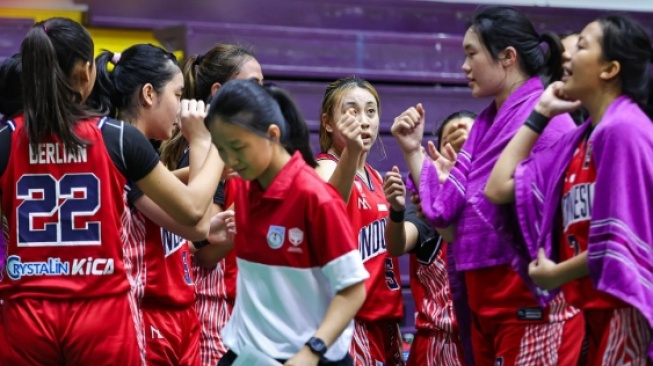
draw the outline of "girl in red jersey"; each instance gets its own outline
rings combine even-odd
[[[203,241],[193,243],[199,247],[203,245],[193,256],[192,268],[195,279],[196,303],[196,310],[201,323],[200,348],[200,358],[203,366],[215,366],[226,351],[220,332],[230,317],[235,297],[237,271],[235,254],[232,250],[226,257],[218,261],[215,248]],[[203,55],[194,55],[185,60],[181,67],[184,77],[184,86],[183,97],[188,99],[209,100],[227,80],[246,79],[261,83],[263,79],[260,65],[250,51],[240,46],[228,44],[218,44]],[[188,167],[188,143],[178,130],[172,139],[163,143],[161,149],[161,161],[171,169]],[[220,183],[215,195],[211,212],[212,216],[232,205],[234,192],[228,179]]]
[[[241,177],[236,179],[235,221],[236,225],[235,246],[239,270],[236,300],[233,314],[223,332],[224,340],[230,351],[218,362],[220,366],[231,365],[236,358],[254,349],[287,365],[353,365],[348,350],[352,334],[352,319],[364,301],[365,293],[363,282],[368,276],[357,252],[353,231],[346,217],[345,208],[336,191],[321,180],[312,167],[316,165],[309,143],[308,129],[298,109],[288,94],[277,87],[262,87],[250,81],[238,80],[228,82],[221,88],[212,102],[207,121],[214,142],[223,158]]]
[[[419,218],[413,205],[406,212],[406,189],[399,171],[395,165],[392,172],[388,172],[384,184],[384,191],[390,206],[391,214],[385,230],[386,242],[388,253],[393,256],[399,256],[410,252],[411,278],[411,287],[417,310],[415,326],[417,330],[410,352],[407,366],[457,366],[464,365],[463,349],[460,341],[448,282],[446,256],[446,245],[441,236],[424,220]],[[457,153],[466,139],[476,116],[473,112],[459,111],[447,117],[435,133],[439,150],[449,143]]]
[[[132,245],[127,256],[131,261],[134,279],[134,292],[142,313],[146,350],[146,359],[148,365],[199,365],[199,343],[200,325],[194,308],[195,296],[194,283],[190,269],[191,252],[184,237],[191,239],[206,238],[210,216],[208,212],[200,225],[186,226],[172,219],[130,182],[129,204],[133,207],[131,233]],[[182,115],[181,124],[187,123],[187,117],[203,120],[205,107],[202,101],[180,101],[183,88],[183,76],[174,56],[159,47],[147,44],[138,44],[130,47],[120,54],[104,51],[96,59],[98,77],[95,90],[91,97],[101,108],[109,110],[111,116],[119,117],[137,128],[151,140],[166,140],[172,137],[181,103],[188,106],[181,108],[193,112],[190,116]],[[207,134],[202,145],[196,145],[189,159],[206,160],[201,171],[197,173],[208,182],[212,182],[217,186],[223,165]],[[115,64],[112,72],[107,71],[109,62]]]
[[[9,154],[0,153],[0,180],[2,220],[6,220],[8,233],[7,262],[0,285],[0,297],[4,300],[2,326],[12,336],[7,338],[1,357],[5,364],[59,365],[64,364],[106,365],[139,365],[143,364],[136,336],[136,319],[123,259],[123,246],[126,234],[125,184],[131,180],[175,219],[190,225],[199,222],[208,206],[210,186],[193,177],[188,186],[181,183],[160,164],[156,153],[147,139],[135,129],[120,122],[98,117],[83,104],[93,88],[96,72],[93,60],[93,42],[83,26],[68,19],[54,18],[34,24],[21,46],[23,77],[23,95],[29,95],[24,104],[24,116],[7,123],[11,128],[0,131],[0,146],[10,146]],[[193,145],[207,133],[200,122],[192,119],[183,129]],[[190,171],[197,172],[197,165],[193,164]]]
[[[403,364],[401,338],[398,324],[403,315],[403,307],[397,258],[392,258],[387,254],[384,233],[388,212],[387,202],[383,190],[383,181],[379,173],[366,163],[367,156],[378,135],[380,104],[378,94],[371,84],[359,78],[344,78],[331,83],[327,88],[322,104],[320,135],[321,153],[318,157],[317,173],[337,188],[347,205],[348,216],[357,234],[359,251],[371,278],[366,282],[367,300],[356,317],[354,338],[350,351],[357,365],[374,365],[380,363],[390,366]]]
[[[529,274],[545,291],[561,288],[573,305],[582,309],[585,316],[588,342],[588,365],[653,365],[653,269],[653,235],[651,231],[653,200],[653,123],[643,110],[647,97],[653,48],[646,30],[631,18],[608,14],[588,24],[581,33],[575,48],[565,54],[563,81],[552,84],[541,97],[526,122],[503,152],[486,187],[486,195],[496,203],[516,202],[518,220],[528,249],[525,267],[530,260]],[[561,137],[557,143],[544,151],[530,152],[551,117],[579,108],[581,104],[587,108],[590,118],[577,129]]]
[[[510,207],[494,205],[485,198],[483,190],[495,162],[541,95],[548,80],[557,80],[562,72],[561,64],[562,48],[556,36],[551,34],[539,35],[529,20],[515,9],[507,7],[487,7],[475,14],[463,40],[466,57],[462,69],[468,78],[473,97],[494,98],[477,118],[468,138],[454,162],[441,157],[433,164],[421,151],[425,112],[420,103],[408,109],[394,121],[392,132],[404,154],[413,180],[406,185],[416,182],[424,215],[434,227],[452,231],[451,254],[447,259],[453,301],[468,363],[474,359],[476,365],[537,365],[576,364],[580,350],[583,320],[578,310],[568,305],[562,295],[548,308],[541,308],[535,297],[535,291],[525,270],[512,265],[518,256],[519,233],[511,222]],[[569,115],[561,115],[554,121],[537,148],[541,149],[549,145],[565,132],[575,128]]]

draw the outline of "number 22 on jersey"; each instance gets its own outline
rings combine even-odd
[[[78,246],[101,245],[101,221],[92,221],[92,217],[100,210],[100,180],[93,174],[65,174],[58,180],[48,174],[29,174],[21,177],[16,184],[16,199],[21,202],[16,209],[17,221],[17,246]]]

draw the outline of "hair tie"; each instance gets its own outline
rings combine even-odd
[[[44,22],[43,27],[44,31],[47,35],[48,34],[48,30]]]
[[[196,57],[195,61],[193,62],[193,66],[198,66],[201,62],[203,60],[204,54],[197,54]]]
[[[121,58],[121,53],[113,53],[113,55],[110,62],[114,65],[114,66],[118,64]]]

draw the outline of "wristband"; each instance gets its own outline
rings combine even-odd
[[[535,110],[533,110],[529,116],[524,124],[536,133],[541,134],[545,128],[548,124],[551,118],[545,116]]]
[[[391,207],[390,206],[389,216],[390,220],[394,222],[399,223],[404,221],[405,209],[404,207],[404,209],[400,211],[396,211]]]
[[[197,249],[203,248],[204,247],[210,244],[210,242],[206,239],[205,239],[201,241],[195,241],[193,242],[193,246]]]

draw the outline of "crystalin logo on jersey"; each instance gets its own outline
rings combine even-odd
[[[113,259],[97,258],[87,257],[89,258],[76,259],[71,263],[67,261],[63,261],[59,258],[49,258],[45,261],[39,262],[22,262],[19,256],[13,255],[7,258],[6,271],[9,277],[13,280],[18,280],[23,277],[32,276],[65,276],[92,275],[96,276],[113,274],[115,268]]]

